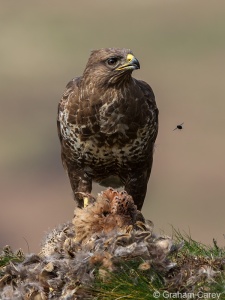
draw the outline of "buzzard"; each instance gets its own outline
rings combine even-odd
[[[135,79],[131,75],[133,70],[140,68],[140,64],[129,49],[108,48],[92,51],[82,76],[76,77],[68,83],[58,107],[58,116],[57,121],[59,138],[61,143],[61,154],[63,164],[68,174],[75,199],[79,207],[84,206],[84,200],[80,198],[79,193],[91,193],[93,180],[101,185],[115,187],[124,186],[128,194],[132,195],[137,208],[141,210],[147,190],[147,185],[150,175],[152,166],[154,145],[158,130],[158,112],[153,91],[145,81]]]

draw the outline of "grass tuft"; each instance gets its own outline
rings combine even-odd
[[[96,300],[113,299],[138,299],[142,300],[147,299],[153,299],[153,293],[163,288],[164,284],[164,280],[162,276],[156,272],[153,268],[145,271],[139,269],[140,261],[136,260],[133,260],[122,263],[116,273],[106,271],[105,269],[106,275],[105,273],[106,279],[102,280],[101,270],[99,271],[92,289],[92,292]]]
[[[113,257],[114,263],[113,272],[101,265],[96,266],[93,274],[94,278],[92,282],[87,284],[81,283],[81,290],[87,295],[83,299],[106,300],[132,299],[141,300],[165,299],[169,294],[174,295],[178,292],[182,295],[187,295],[184,293],[193,293],[196,295],[200,292],[207,296],[207,299],[211,299],[207,293],[219,293],[221,299],[225,299],[225,249],[219,247],[214,240],[213,246],[207,246],[192,239],[190,235],[181,233],[180,231],[173,229],[174,240],[178,245],[183,243],[183,247],[169,254],[169,258],[174,265],[172,268],[162,270],[154,267],[154,259],[151,261],[147,261],[142,257],[136,257],[129,260],[129,257],[117,259]],[[8,245],[2,251],[0,258],[0,281],[3,287],[8,281],[4,272],[5,267],[12,262],[16,265],[23,261],[24,255],[22,251],[13,252]],[[55,290],[56,295],[60,295],[61,290]],[[42,276],[46,273],[41,272]],[[60,289],[64,289],[62,285]]]

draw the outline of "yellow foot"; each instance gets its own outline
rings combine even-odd
[[[92,195],[84,192],[75,192],[75,200],[77,201],[78,205],[78,207],[83,208],[87,207],[90,204],[94,203],[96,200]]]
[[[84,208],[88,206],[89,202],[89,198],[88,197],[84,197],[83,199],[84,203]]]

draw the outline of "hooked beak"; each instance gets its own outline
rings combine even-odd
[[[140,69],[140,64],[138,60],[131,54],[128,54],[126,58],[126,60],[125,64],[122,65],[115,69],[118,70],[129,70]]]

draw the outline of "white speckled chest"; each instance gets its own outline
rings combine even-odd
[[[68,122],[68,111],[66,110],[60,113],[59,117],[60,123],[60,129],[64,140],[67,144],[68,148],[70,148],[72,157],[74,161],[80,162],[79,161],[86,165],[93,164],[102,166],[107,165],[118,167],[121,166],[127,162],[134,159],[136,157],[141,160],[142,157],[146,159],[146,152],[148,149],[149,140],[151,136],[152,132],[150,132],[151,128],[149,126],[148,121],[145,127],[138,129],[137,137],[126,142],[125,146],[122,147],[119,139],[121,139],[126,135],[127,125],[122,125],[124,124],[117,125],[117,129],[120,134],[119,137],[115,136],[113,140],[113,144],[109,145],[107,142],[108,134],[102,135],[101,133],[101,139],[105,137],[105,142],[100,148],[97,141],[100,137],[100,133],[96,133],[84,141],[82,141],[81,136],[81,127],[77,125]]]

